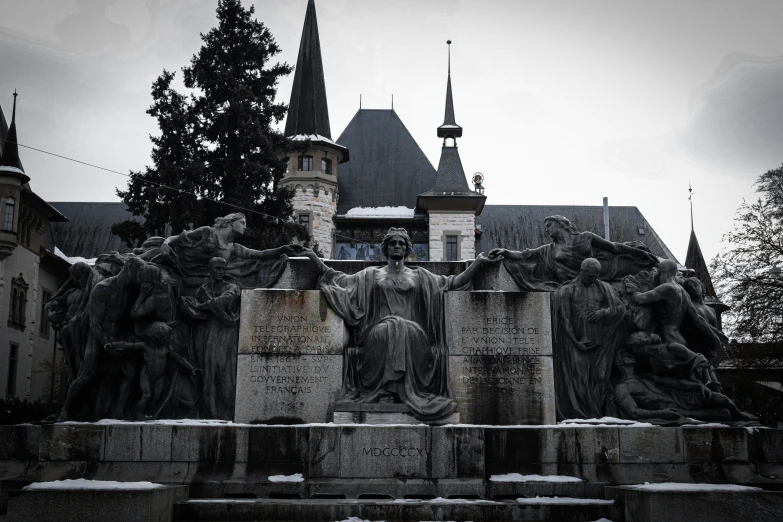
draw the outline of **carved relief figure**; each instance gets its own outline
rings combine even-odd
[[[690,345],[680,330],[685,319],[698,332],[713,350],[719,349],[721,340],[715,331],[699,313],[692,303],[690,297],[686,291],[677,281],[677,266],[675,262],[670,260],[662,260],[659,266],[659,285],[648,292],[642,292],[633,278],[629,277],[624,279],[629,301],[635,305],[648,306],[652,308],[653,316],[657,331],[661,338],[666,342],[678,343],[686,346]]]
[[[78,377],[81,367],[90,326],[89,322],[88,305],[90,294],[93,288],[102,278],[99,273],[84,262],[77,262],[69,268],[69,278],[56,293],[49,302],[49,310],[48,319],[54,328],[60,332],[60,338],[67,366],[68,376],[68,381],[72,382]]]
[[[144,340],[135,342],[119,341],[107,344],[106,349],[121,352],[128,350],[137,350],[142,352],[143,358],[143,363],[140,373],[139,383],[141,391],[141,397],[137,406],[137,419],[158,418],[165,388],[164,387],[167,364],[171,359],[195,375],[201,373],[201,369],[196,369],[188,360],[174,351],[169,343],[172,329],[163,322],[157,321],[152,323],[146,331]],[[150,405],[156,408],[156,412],[148,416],[147,412]]]
[[[552,239],[552,243],[535,248],[519,251],[497,248],[490,251],[489,258],[502,258],[504,266],[520,289],[526,291],[553,291],[563,283],[572,280],[578,276],[582,261],[590,257],[600,258],[601,266],[600,279],[611,280],[657,265],[658,260],[654,255],[644,249],[622,243],[611,242],[591,232],[578,232],[572,223],[564,216],[555,215],[545,218],[544,223],[546,232]]]
[[[110,404],[111,410],[110,415],[114,418],[124,418],[126,405],[132,391],[131,387],[135,372],[132,362],[120,354],[105,348],[111,342],[129,338],[132,334],[132,324],[128,319],[131,286],[135,283],[139,269],[146,264],[140,258],[130,256],[118,275],[103,280],[95,285],[90,295],[87,312],[89,316],[90,329],[85,346],[84,359],[78,376],[69,388],[59,420],[68,420],[73,413],[73,408],[79,400],[89,400],[81,394],[99,377],[104,378],[105,384],[99,394],[100,404],[95,408],[99,414]],[[119,384],[116,394],[108,388],[115,383],[107,377],[119,374]]]
[[[616,291],[607,283],[598,280],[600,264],[594,257],[582,261],[579,277],[561,287],[552,295],[554,348],[556,406],[558,419],[589,418],[599,418],[605,415],[605,404],[610,391],[609,382],[616,350],[622,344],[623,322],[625,315],[625,308]]]
[[[205,412],[209,417],[219,419],[233,419],[236,379],[236,375],[240,290],[238,286],[226,281],[227,261],[221,257],[213,257],[209,262],[211,277],[210,281],[200,287],[194,297],[182,297],[182,309],[190,317],[197,320],[193,332],[193,343],[197,364],[203,368],[202,399]]]
[[[703,384],[693,379],[668,377],[651,374],[636,374],[637,359],[630,350],[622,350],[619,354],[617,364],[621,376],[614,388],[617,405],[622,416],[626,418],[664,424],[674,423],[681,424],[692,418],[704,421],[727,421],[731,420],[743,423],[756,421],[754,416],[740,411],[730,399],[722,394],[711,390]]]
[[[359,349],[348,352],[345,363],[342,401],[364,403],[391,401],[406,404],[418,419],[433,422],[457,411],[457,407],[449,383],[447,365],[447,349],[445,336],[444,297],[446,291],[467,288],[474,274],[489,260],[481,255],[465,272],[455,276],[437,276],[422,268],[405,266],[405,261],[411,253],[412,244],[406,230],[392,227],[383,239],[382,250],[388,261],[384,267],[369,267],[353,275],[348,275],[328,267],[310,250],[305,252],[319,271],[318,288],[323,291],[330,306],[354,329]]]

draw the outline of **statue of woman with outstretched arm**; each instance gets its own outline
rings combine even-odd
[[[586,258],[597,258],[601,264],[600,280],[615,280],[658,265],[658,258],[643,248],[623,243],[609,241],[591,232],[578,232],[574,225],[564,216],[554,215],[544,219],[545,232],[552,238],[552,243],[535,248],[519,251],[497,248],[489,252],[490,259],[502,259],[505,267],[520,289],[526,291],[554,291],[563,283],[573,280],[579,275],[581,264]]]
[[[245,216],[241,213],[235,213],[216,219],[215,224],[183,232],[178,235],[167,238],[161,247],[151,249],[139,256],[144,260],[173,267],[175,272],[184,285],[186,294],[191,294],[202,285],[210,280],[209,260],[215,257],[223,257],[227,262],[226,274],[228,278],[243,288],[267,288],[273,286],[285,268],[288,256],[299,254],[303,248],[294,244],[266,250],[254,250],[234,242],[235,238],[243,235],[247,225]]]
[[[436,421],[457,411],[457,405],[449,385],[447,347],[445,331],[445,296],[447,291],[467,289],[475,273],[490,260],[481,255],[461,274],[454,276],[436,275],[420,267],[409,267],[404,264],[412,250],[412,243],[405,229],[391,228],[383,239],[382,252],[389,262],[383,267],[371,266],[351,276],[328,267],[309,249],[304,252],[319,272],[318,289],[322,290],[331,307],[355,330],[359,348],[346,357],[342,398],[337,402],[368,403],[387,401],[406,404],[416,418],[425,421]]]

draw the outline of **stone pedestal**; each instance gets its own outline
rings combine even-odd
[[[470,292],[449,292],[447,296],[447,336],[449,348],[449,368],[452,390],[458,402],[461,422],[467,424],[515,425],[526,424],[552,424],[556,423],[549,293],[538,293],[474,291]]]
[[[348,338],[343,320],[332,311],[320,291],[244,289],[242,295],[237,370],[237,382],[235,422],[248,423],[296,423],[331,422],[335,399],[342,383],[343,350]]]
[[[334,424],[422,424],[435,425],[458,424],[460,420],[459,411],[439,419],[435,422],[430,421],[426,422],[420,420],[415,417],[408,406],[404,404],[385,403],[365,404],[339,404],[335,407]]]

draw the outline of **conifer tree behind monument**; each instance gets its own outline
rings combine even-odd
[[[144,224],[129,220],[113,225],[112,232],[131,245],[136,245],[148,236],[176,234],[185,229],[213,223],[215,217],[239,211],[239,207],[281,218],[280,221],[245,211],[249,226],[243,243],[254,248],[266,248],[289,242],[294,236],[305,241],[308,237],[305,228],[288,221],[294,211],[291,202],[292,190],[281,187],[279,183],[287,169],[287,156],[302,145],[294,142],[272,127],[286,116],[287,105],[274,102],[279,78],[291,73],[292,67],[286,63],[268,64],[280,50],[268,28],[253,17],[255,7],[243,8],[239,0],[220,0],[217,9],[218,26],[201,35],[204,44],[183,70],[184,83],[189,93],[178,93],[172,85],[176,74],[165,70],[152,85],[153,104],[146,112],[157,119],[161,135],[151,136],[153,165],[140,172],[132,172],[126,191],[118,189],[117,193],[133,214],[144,218]]]

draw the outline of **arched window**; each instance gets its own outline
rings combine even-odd
[[[13,197],[8,197],[5,202],[4,226],[4,230],[8,231],[13,232],[14,219],[15,205],[15,201]]]
[[[330,159],[323,158],[321,161],[321,170],[323,174],[332,174],[332,163]]]

